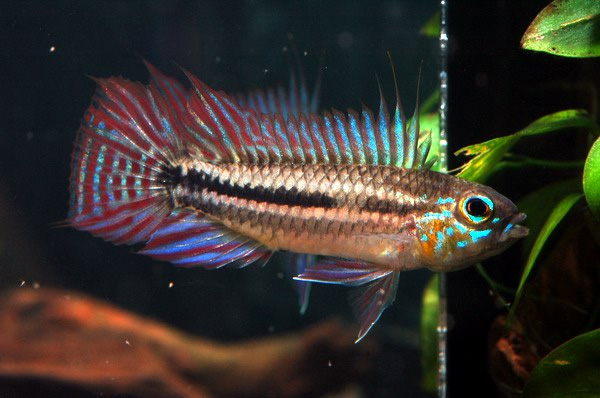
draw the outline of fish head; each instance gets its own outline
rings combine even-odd
[[[505,250],[519,239],[528,235],[529,229],[518,224],[527,218],[524,213],[519,212],[515,204],[510,200],[489,187],[473,183],[463,182],[468,186],[456,190],[446,198],[438,198],[434,209],[417,217],[417,237],[420,243],[421,260],[427,268],[437,271],[451,271],[463,268],[500,253]]]

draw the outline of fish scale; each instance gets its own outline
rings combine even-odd
[[[381,254],[381,247],[386,246],[391,250],[398,245],[393,235],[401,230],[414,233],[414,215],[416,211],[440,211],[437,205],[422,198],[438,193],[441,188],[431,183],[435,178],[423,178],[423,174],[435,174],[426,170],[403,169],[381,166],[347,165],[342,166],[322,165],[249,165],[241,163],[229,163],[215,164],[194,160],[183,161],[183,177],[178,178],[179,184],[172,187],[173,201],[181,206],[191,206],[239,233],[258,241],[273,250],[297,250],[301,248],[317,254],[339,256],[354,254],[347,248],[364,242],[366,234],[387,236],[369,250],[362,247],[357,250],[356,256],[367,261],[375,261],[390,268],[397,266],[397,259],[386,254],[384,259]],[[189,176],[205,173],[208,177],[202,181],[186,181]],[[264,193],[258,198],[253,191],[258,187],[262,187]],[[334,202],[323,205],[322,196],[331,198]],[[303,195],[309,199],[302,201],[298,198]],[[393,216],[383,217],[391,212]]]

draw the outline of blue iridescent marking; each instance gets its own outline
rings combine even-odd
[[[213,93],[209,93],[209,95],[216,104],[221,113],[222,113],[230,124],[234,129],[238,137],[241,141],[240,132],[240,128],[238,124],[234,121],[231,114],[225,108],[219,97],[215,96]],[[219,127],[222,132],[226,129],[219,122]],[[234,105],[233,107],[235,110],[236,108]]]
[[[426,212],[423,217],[428,220],[431,219],[443,219],[442,215],[440,213]]]
[[[373,164],[381,164],[381,160],[382,154],[378,154],[377,142],[376,142],[374,130],[370,112],[363,111],[362,113],[365,124],[365,128],[367,136],[367,144],[373,157]]]
[[[219,107],[223,113],[227,115],[227,119],[233,124],[239,141],[243,150],[246,151],[250,158],[257,157],[256,151],[253,145],[247,145],[242,138],[241,130],[243,126],[240,126],[236,123],[234,123],[229,113],[226,112],[224,108],[220,105]],[[241,114],[238,110],[238,106],[228,99],[226,98],[221,99],[229,106],[237,111],[236,113]],[[242,117],[246,131],[250,130],[249,122],[247,117]]]
[[[198,222],[195,218],[188,219],[183,219],[178,222],[168,225],[162,227],[157,231],[153,237],[159,237],[174,233],[180,233],[189,230],[193,228],[204,228],[211,224]],[[194,236],[197,238],[199,237],[196,235]]]
[[[266,123],[261,123],[260,126],[261,131],[265,140],[267,143],[275,141],[276,142],[274,137],[271,137],[271,135],[268,128],[269,123],[268,122]],[[274,152],[277,159],[281,159],[281,152],[279,146],[280,145],[270,145],[268,149],[269,151],[273,151]]]
[[[136,195],[141,197],[142,193],[142,178],[140,175],[136,175],[134,183],[134,186],[136,190]],[[146,164],[147,158],[146,154],[141,154],[140,159],[142,164]],[[144,171],[143,166],[140,166],[141,170],[140,169],[140,174],[143,174]]]
[[[462,248],[466,247],[468,243],[469,242],[462,240],[464,241],[458,241],[457,243],[457,247]]]
[[[217,127],[220,132],[220,137],[223,141],[223,147],[229,149],[234,147],[229,135],[227,131],[223,125],[220,119],[216,115],[212,107],[208,102],[204,95],[200,95],[200,98],[204,106],[205,110],[208,114]],[[228,155],[233,157],[233,160],[239,160],[237,155],[234,150],[228,150]],[[204,125],[203,121],[198,121],[199,125]],[[209,96],[214,98],[213,94],[209,94]],[[209,132],[210,130],[207,125],[206,127]],[[219,101],[217,106],[221,106]],[[227,118],[229,114],[225,113]],[[214,135],[214,131],[210,133]]]
[[[473,231],[469,232],[469,234],[471,237],[473,242],[477,242],[480,239],[486,237],[491,233],[491,229],[486,229],[488,230],[478,231]]]
[[[337,142],[335,138],[334,130],[331,122],[331,118],[327,115],[324,120],[325,129],[329,138],[330,143],[333,148],[335,159],[332,159],[333,163],[337,164],[341,163],[341,151]],[[314,131],[316,131],[318,136],[318,131],[319,131],[317,123],[313,121]]]
[[[163,128],[162,134],[164,138],[171,138],[173,135],[172,127],[171,125],[165,117],[161,117],[160,121]]]
[[[322,135],[319,132],[319,128],[318,123],[316,119],[312,119],[314,120],[311,120],[311,130],[315,133],[311,135],[313,138],[319,142],[319,147],[321,148],[322,152],[322,156],[324,156],[324,158],[325,162],[329,163],[330,162],[329,155],[327,148]]]
[[[449,236],[453,236],[454,234],[454,229],[452,227],[448,227],[446,231],[446,234]]]
[[[274,125],[276,132],[277,136],[280,137],[279,143],[287,158],[292,158],[292,154],[291,149],[284,130],[280,119],[276,117]]]
[[[454,225],[459,231],[462,234],[466,234],[468,230],[467,229],[467,228],[460,223],[459,222],[455,222]]]
[[[442,232],[438,231],[437,234],[437,239],[435,249],[436,253],[437,253],[442,250],[444,243],[444,236]]]
[[[93,190],[94,192],[93,197],[93,201],[97,206],[100,202],[100,176],[102,168],[104,163],[106,150],[107,150],[107,145],[101,145],[98,156],[95,170],[93,180]],[[100,212],[102,208],[96,208],[95,206],[95,212]]]
[[[127,175],[131,175],[132,165],[132,161],[128,159],[126,161],[125,174],[121,174],[121,186],[125,188],[127,185]],[[129,200],[129,192],[127,189],[123,189],[122,192],[122,197],[125,201]]]
[[[444,210],[440,213],[434,212],[426,212],[423,216],[424,218],[428,220],[433,219],[443,220],[447,218],[451,218],[452,217],[452,213],[448,210]]]
[[[304,151],[309,153],[313,160],[314,164],[317,160],[318,156],[316,151],[316,147],[313,142],[312,138],[309,132],[309,128],[304,118],[299,120],[299,133],[308,144],[306,148],[303,148]]]
[[[341,115],[337,114],[334,117],[340,134],[339,134],[344,146],[345,152],[347,159],[352,161],[353,157],[351,147],[348,136],[346,130],[344,122]]]
[[[425,242],[428,241],[428,236],[426,234],[422,234],[421,240]]]
[[[495,217],[492,221],[493,224],[498,223],[500,219],[501,218]]]
[[[199,236],[195,236],[184,239],[180,239],[158,247],[148,250],[144,250],[144,253],[163,255],[172,255],[180,252],[184,252],[193,249],[200,249],[215,245],[225,244],[216,239],[222,239],[224,233],[221,231],[212,231],[209,233],[203,234]]]
[[[404,155],[404,142],[403,125],[401,116],[400,111],[397,104],[396,111],[394,117],[393,133],[396,139],[396,146],[395,150],[397,151],[398,155],[397,161],[395,165],[400,167],[403,165]]]
[[[451,203],[455,203],[455,200],[451,197],[447,197],[445,198],[439,197],[436,203],[440,205],[443,204]]]
[[[112,203],[115,199],[114,192],[112,188],[114,182],[113,180],[113,176],[112,174],[108,174],[107,177],[107,191],[110,203],[111,201]]]
[[[293,136],[294,140],[298,143],[296,148],[292,148],[292,151],[297,151],[300,157],[304,161],[306,161],[306,157],[304,153],[306,145],[302,145],[302,141],[300,137],[297,124],[292,122],[291,117],[287,123],[287,127],[288,135]],[[308,145],[308,147],[312,147],[312,145]]]
[[[384,153],[379,155],[381,160],[381,156],[383,155],[383,160],[380,164],[390,164],[390,145],[388,133],[388,127],[386,117],[384,117],[384,102],[382,101],[380,105],[379,116],[379,133],[382,139],[383,145]]]
[[[354,159],[355,162],[358,161],[362,164],[366,163],[365,152],[363,148],[363,144],[362,139],[356,118],[356,117],[352,112],[349,116],[349,120],[350,130],[353,137],[354,143],[359,147],[358,153],[359,159]],[[364,144],[370,146],[371,143],[368,142]]]
[[[203,263],[207,263],[220,257],[223,253],[217,251],[211,252],[207,252],[194,256],[188,257],[174,261],[174,263],[179,264]],[[209,265],[211,264],[206,264]]]

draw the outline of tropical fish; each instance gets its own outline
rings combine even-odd
[[[71,164],[69,225],[117,244],[145,243],[141,253],[182,266],[201,266],[208,269],[265,264],[275,251],[290,251],[305,306],[309,281],[361,286],[353,295],[353,308],[360,323],[359,340],[366,334],[395,297],[400,272],[425,267],[439,272],[459,269],[501,252],[529,231],[519,224],[525,217],[510,200],[489,187],[430,170],[431,162],[426,161],[431,139],[427,134],[420,140],[418,104],[411,122],[407,122],[396,90],[396,108],[391,118],[382,94],[377,117],[368,109],[316,113],[316,99],[310,99],[304,84],[288,93],[271,91],[238,97],[214,90],[187,71],[191,91],[147,63],[152,78],[149,86],[121,78],[96,79],[98,87],[78,132]]]

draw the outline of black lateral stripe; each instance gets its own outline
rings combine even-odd
[[[274,189],[258,185],[252,188],[249,183],[243,186],[233,183],[229,180],[221,181],[218,176],[212,176],[201,170],[188,170],[188,174],[184,176],[181,175],[181,167],[174,170],[171,176],[171,180],[175,185],[180,184],[189,189],[189,192],[198,192],[206,188],[207,191],[240,199],[252,200],[280,205],[333,208],[337,207],[335,199],[332,197],[319,192],[311,193],[300,191],[295,186],[288,190],[283,187]]]

